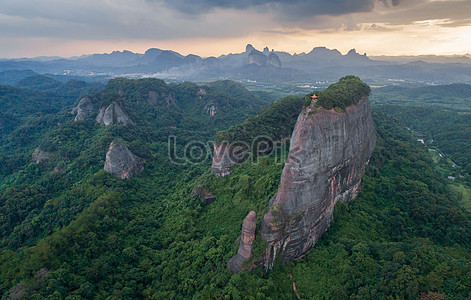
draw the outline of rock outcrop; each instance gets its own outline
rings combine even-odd
[[[149,95],[147,99],[147,103],[151,105],[157,105],[166,104],[167,106],[174,105],[176,104],[176,100],[174,95],[170,92],[166,93],[154,91],[149,91]]]
[[[268,48],[265,48],[263,53],[259,51],[254,49],[248,54],[249,64],[255,64],[259,66],[264,66],[264,67],[268,66],[277,68],[281,68],[281,62],[278,56],[273,51],[270,53],[268,52]]]
[[[248,57],[249,59],[249,64],[255,64],[259,66],[266,66],[267,64],[268,57],[265,55],[261,52],[257,50],[252,50],[249,55]]]
[[[277,68],[281,68],[281,62],[279,58],[276,54],[272,52],[268,56],[267,65],[273,67]]]
[[[106,126],[115,124],[120,125],[133,125],[135,124],[124,112],[118,103],[114,102],[107,107],[104,106],[100,108],[100,110],[96,118],[96,121],[101,124]]]
[[[38,147],[37,147],[32,154],[31,158],[33,162],[40,163],[46,161],[47,161],[53,157],[55,153],[51,152],[47,152],[42,150]]]
[[[75,119],[76,123],[78,121],[82,121],[89,115],[90,115],[94,108],[94,106],[90,98],[86,96],[79,101],[78,105],[74,108],[73,109],[71,113],[76,115]]]
[[[197,187],[194,188],[191,193],[196,196],[205,200],[205,204],[208,205],[212,203],[216,200],[216,196],[207,190],[202,184],[198,184]]]
[[[106,159],[104,169],[105,170],[123,179],[130,178],[144,170],[143,163],[143,159],[135,155],[122,143],[118,141],[113,141],[110,145],[107,153],[106,154]]]
[[[255,211],[251,211],[244,220],[242,228],[242,233],[240,237],[240,245],[237,254],[230,259],[227,264],[227,268],[231,270],[235,273],[238,273],[242,270],[244,262],[252,256],[252,245],[255,239],[255,233],[257,220]]]
[[[231,174],[232,172],[231,167],[238,165],[244,162],[246,158],[246,155],[249,149],[246,144],[238,144],[236,143],[232,144],[224,143],[220,144],[214,143],[214,149],[213,158],[211,172],[215,177],[223,177]]]
[[[304,108],[299,116],[292,135],[289,154],[282,175],[278,192],[270,201],[269,208],[263,219],[261,231],[263,240],[267,241],[269,245],[261,259],[265,270],[272,268],[275,260],[279,255],[282,262],[290,261],[308,252],[328,228],[332,220],[334,206],[339,201],[347,202],[357,196],[365,166],[368,162],[376,142],[376,135],[367,97],[363,97],[358,104],[346,108],[346,112],[341,113],[334,110],[328,110],[322,109],[315,113],[311,111],[311,107]]]
[[[216,111],[218,110],[218,108],[215,104],[211,103],[208,103],[204,108],[208,114],[208,115],[212,116],[211,117],[215,115]]]

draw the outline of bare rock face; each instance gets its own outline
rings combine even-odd
[[[237,254],[230,259],[227,264],[227,268],[231,270],[235,273],[239,273],[243,267],[243,263],[252,256],[252,245],[254,241],[255,237],[256,223],[256,213],[253,211],[251,211],[244,220],[242,228],[242,233],[240,237],[240,245]]]
[[[106,159],[104,169],[105,170],[123,179],[131,178],[133,176],[143,171],[144,170],[143,163],[143,159],[135,155],[122,143],[118,141],[113,141],[110,145],[107,153],[106,154]]]
[[[278,192],[270,201],[269,208],[263,220],[261,231],[263,240],[267,241],[269,245],[261,259],[265,270],[272,269],[276,257],[281,256],[281,262],[290,261],[308,252],[328,228],[332,220],[334,206],[339,201],[347,202],[357,196],[365,166],[368,162],[376,142],[376,135],[370,109],[368,98],[363,97],[357,105],[348,107],[344,113],[339,113],[332,110],[322,110],[316,113],[310,113],[310,108],[305,108],[299,116],[292,135],[289,154],[282,175]]]
[[[216,196],[210,192],[205,188],[204,188],[202,184],[198,184],[192,191],[191,193],[196,196],[205,200],[207,206],[208,205],[212,203],[216,200]]]
[[[215,115],[215,114],[218,109],[218,108],[215,104],[211,103],[207,103],[209,104],[205,105],[204,109],[205,109],[209,116],[211,116],[211,117]]]
[[[277,68],[281,68],[281,62],[279,58],[276,54],[272,52],[268,55],[268,59],[267,63],[269,67],[270,66]]]
[[[71,114],[76,114],[75,121],[75,122],[79,121],[83,121],[93,110],[94,106],[90,98],[86,96],[81,99],[76,107],[72,110]]]
[[[267,56],[265,55],[261,52],[257,50],[252,50],[249,55],[249,64],[255,64],[259,66],[263,66],[267,65]]]
[[[135,124],[124,112],[118,103],[114,102],[107,107],[101,107],[99,112],[96,118],[96,121],[101,124],[106,126],[115,124],[120,125],[133,125]]]
[[[255,64],[259,66],[269,66],[277,68],[281,68],[281,62],[278,56],[273,52],[269,52],[268,48],[265,48],[263,53],[255,49],[250,52],[248,56],[249,62],[249,64]]]
[[[228,143],[216,144],[215,142],[212,164],[211,173],[216,177],[223,177],[231,174],[232,172],[231,167],[238,165],[244,162],[248,151],[248,147],[243,144],[226,144]]]
[[[176,104],[176,100],[174,95],[171,93],[160,93],[156,91],[149,91],[149,95],[147,101],[148,104],[153,105],[166,104],[167,106],[174,105]]]
[[[33,161],[39,164],[40,163],[46,161],[50,159],[54,156],[54,153],[50,152],[42,151],[38,146],[32,154],[32,161]]]

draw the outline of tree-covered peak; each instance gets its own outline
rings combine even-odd
[[[370,88],[367,84],[359,79],[361,78],[351,75],[342,78],[337,82],[329,86],[326,90],[313,92],[305,96],[304,101],[306,107],[313,104],[315,108],[334,109],[342,111],[347,107],[358,103],[362,97],[367,97],[370,92]],[[311,99],[315,94],[318,99]]]

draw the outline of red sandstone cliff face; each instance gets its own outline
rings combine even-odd
[[[279,189],[277,193],[270,201],[269,208],[263,220],[262,227],[262,239],[270,243],[262,259],[265,270],[272,268],[276,258],[281,255],[281,261],[290,261],[302,255],[310,250],[328,228],[332,220],[334,206],[339,201],[347,202],[356,197],[364,170],[365,166],[368,162],[376,142],[376,136],[368,99],[364,98],[355,106],[348,107],[345,113],[339,113],[332,110],[322,110],[316,113],[310,113],[310,107],[304,109],[299,116],[292,135],[289,154],[282,175]]]

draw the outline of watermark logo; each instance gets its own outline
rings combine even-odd
[[[204,142],[195,140],[182,144],[178,142],[177,136],[168,136],[168,157],[170,162],[177,165],[190,165],[203,164],[212,160],[216,164],[227,166],[233,166],[248,161],[251,163],[259,163],[262,156],[274,155],[276,164],[280,164],[284,163],[284,159],[288,150],[289,144],[289,139],[284,139],[280,141],[275,141],[272,137],[266,136],[256,136],[250,143],[243,141],[238,141],[229,143],[225,142],[215,146],[213,141]]]

